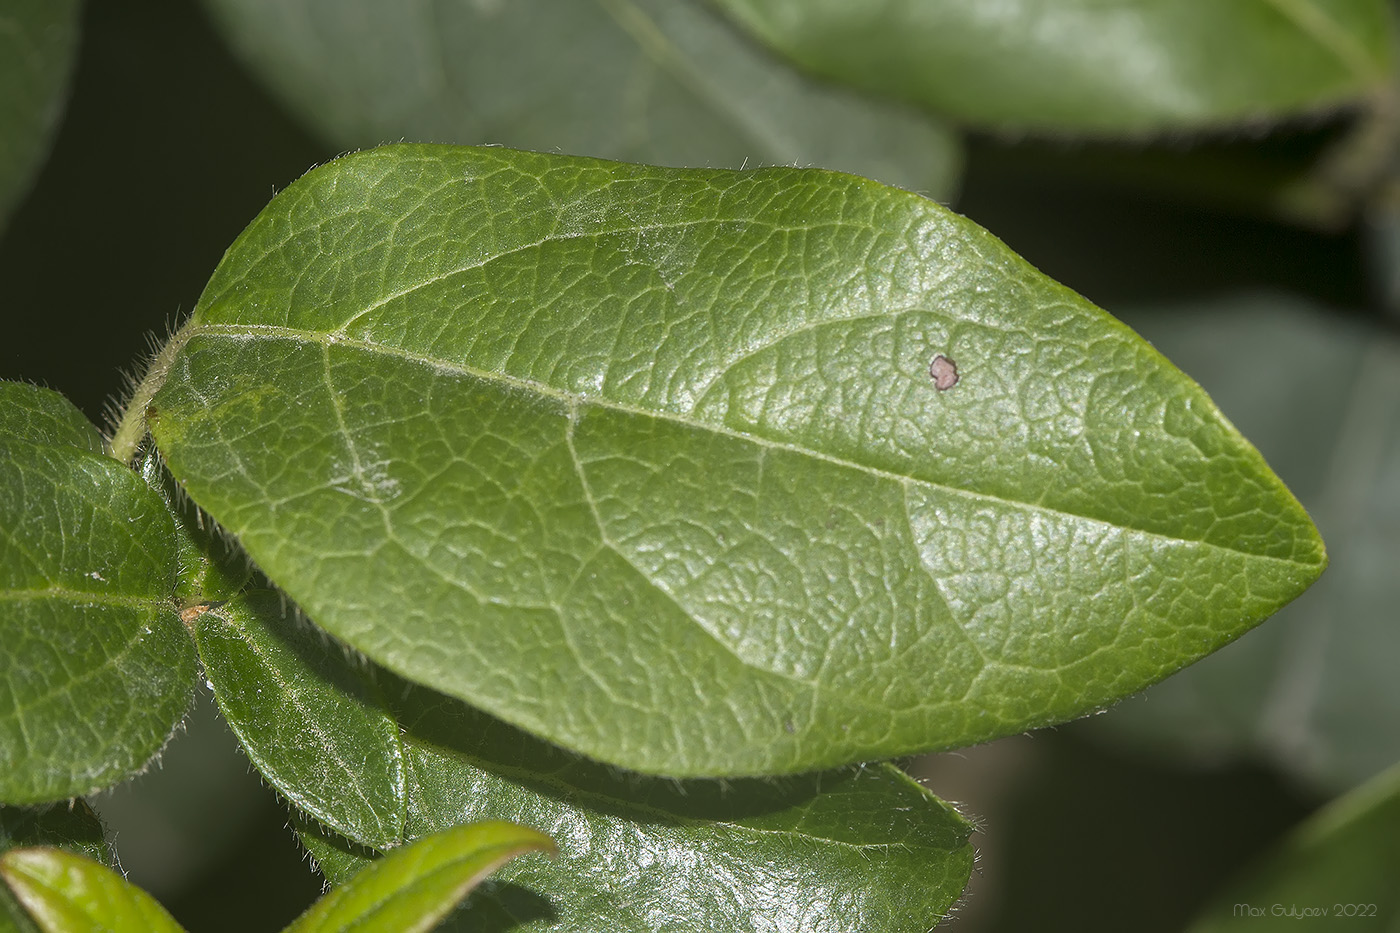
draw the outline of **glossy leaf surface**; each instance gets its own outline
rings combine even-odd
[[[462,923],[477,933],[529,917],[526,929],[560,931],[679,929],[757,931],[795,920],[799,905],[826,904],[824,918],[808,918],[807,930],[923,930],[936,921],[960,893],[971,868],[970,824],[896,770],[885,766],[781,782],[691,783],[641,779],[582,761],[443,696],[404,685],[386,672],[347,658],[342,646],[311,638],[278,611],[242,612],[225,637],[244,640],[260,660],[246,665],[231,650],[229,667],[251,667],[282,684],[361,682],[342,689],[339,712],[328,703],[280,708],[270,690],[245,692],[244,701],[257,707],[256,719],[276,722],[273,734],[326,733],[362,712],[366,692],[388,697],[409,777],[394,793],[380,778],[386,748],[365,737],[351,754],[322,753],[320,766],[380,810],[407,809],[406,840],[462,823],[504,818],[549,830],[562,844],[560,858],[522,862],[503,869],[503,883],[475,895]],[[270,742],[250,754],[281,792],[292,800],[323,794],[312,740],[304,750]],[[298,821],[304,840],[330,877],[341,882],[367,861],[361,850],[302,815]],[[741,875],[764,880],[736,894],[734,879]],[[384,844],[369,834],[353,834],[360,843]]]
[[[1374,933],[1394,931],[1400,923],[1400,886],[1395,883],[1400,870],[1400,767],[1396,767],[1325,807],[1295,831],[1277,849],[1230,886],[1209,906],[1189,929],[1189,933],[1235,933],[1292,930],[1303,926]]]
[[[956,183],[961,161],[957,137],[910,108],[864,97],[806,77],[753,43],[701,0],[517,0],[508,3],[450,0],[430,4],[348,0],[205,0],[216,21],[241,55],[306,121],[342,150],[398,140],[511,146],[677,166],[814,165],[863,174],[939,197],[948,197]]]
[[[675,782],[627,776],[567,755],[445,697],[417,689],[400,706],[410,773],[408,834],[413,837],[464,821],[503,817],[545,829],[560,844],[559,858],[507,866],[490,889],[479,894],[459,929],[535,933],[584,933],[601,928],[636,933],[658,929],[746,933],[782,929],[829,933],[858,929],[921,933],[937,922],[960,895],[972,867],[971,826],[952,809],[890,765],[769,781]],[[344,880],[365,861],[342,842],[305,830],[302,838],[332,880]]]
[[[1400,602],[1394,543],[1400,536],[1400,342],[1385,331],[1287,297],[1255,296],[1130,314],[1126,319],[1210,390],[1232,420],[1253,438],[1309,509],[1332,545],[1330,568],[1318,585],[1256,632],[1091,723],[1128,744],[1153,745],[1175,756],[1194,755],[1212,760],[1230,756],[1259,756],[1287,768],[1295,777],[1333,793],[1351,789],[1400,759],[1400,689],[1393,662],[1400,650],[1395,608]]]
[[[1115,320],[1036,272],[983,230],[920,197],[855,177],[814,170],[681,171],[493,149],[405,146],[360,153],[311,173],[278,197],[236,242],[210,282],[148,417],[171,472],[318,624],[404,677],[449,693],[561,745],[638,771],[685,776],[792,772],[979,741],[1080,715],[1152,682],[1224,644],[1302,591],[1326,563],[1308,516],[1198,387]],[[936,355],[955,362],[959,381],[942,391],[929,373]]]
[[[0,801],[26,803],[67,798],[102,788],[141,768],[160,748],[188,707],[194,676],[194,651],[171,602],[176,568],[173,524],[162,502],[136,474],[99,452],[102,440],[75,408],[58,394],[32,386],[7,382],[0,387],[0,554],[0,742]]]
[[[0,875],[45,933],[183,933],[182,929],[150,895],[127,882],[113,870],[82,856],[59,849],[39,847],[11,850],[0,857]]]
[[[1133,133],[1270,118],[1334,105],[1380,88],[1391,66],[1392,16],[1387,0],[1003,0],[916,0],[897,4],[868,0],[719,0],[719,4],[760,38],[817,74],[926,105],[939,113],[976,125],[1053,132]]]
[[[290,801],[343,834],[380,849],[398,845],[403,839],[405,800],[405,765],[396,724],[373,683],[345,662],[338,647],[325,651],[325,635],[283,617],[284,601],[275,593],[257,590],[202,613],[195,623],[196,642],[219,708],[259,772]]]
[[[78,37],[80,4],[75,0],[9,0],[0,11],[0,229],[16,201],[23,194],[46,149],[61,112]]]
[[[337,933],[352,930],[368,933],[417,933],[435,928],[480,881],[508,861],[528,852],[555,852],[551,838],[529,828],[502,821],[491,821],[450,828],[419,840],[386,856],[345,884],[332,890],[287,929],[284,933]]]

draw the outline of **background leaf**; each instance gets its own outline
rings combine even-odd
[[[0,14],[0,230],[15,203],[24,193],[46,150],[60,115],[77,44],[79,0],[8,0]]]
[[[1298,929],[1301,923],[1320,928],[1368,931],[1394,931],[1400,918],[1400,888],[1395,883],[1400,864],[1400,765],[1334,802],[1301,825],[1276,851],[1223,892],[1189,929],[1189,933],[1288,930]]]
[[[115,871],[85,857],[58,848],[11,849],[0,857],[0,874],[45,933],[177,933],[183,930],[151,896],[128,883]]]
[[[92,450],[95,432],[81,425],[81,415],[55,392],[11,382],[3,386],[0,444],[0,645],[0,801],[28,804],[90,793],[139,770],[159,750],[188,707],[194,675],[194,648],[171,603],[176,566],[173,525],[164,505],[133,471]]]
[[[814,164],[858,173],[941,197],[951,194],[961,161],[953,134],[915,112],[806,79],[747,40],[699,0],[450,0],[434,3],[383,3],[371,0],[205,0],[236,50],[298,114],[340,148],[362,147],[400,140],[475,144],[490,143],[667,165],[739,167],[744,164]]]
[[[1295,283],[1305,282],[1304,266],[1272,248],[1264,259],[1238,242],[1222,251],[1225,241],[1204,236],[1191,242],[1197,249],[1175,248],[1161,241],[1170,237],[1152,230],[1154,221],[1170,223],[1172,213],[1209,230],[1212,223],[1238,223],[1243,218],[1270,219],[1280,224],[1258,228],[1276,239],[1291,236],[1288,225],[1334,234],[1347,230],[1373,195],[1379,177],[1388,168],[1389,150],[1400,130],[1389,110],[1381,107],[1354,120],[1340,113],[1329,120],[1297,121],[1266,136],[1216,133],[1174,138],[1167,144],[1152,146],[1131,138],[1086,139],[1067,147],[1062,139],[1023,139],[1014,143],[979,137],[975,149],[979,173],[1004,177],[1012,187],[1030,189],[1015,207],[1027,214],[1050,214],[1040,225],[1046,232],[1056,229],[1077,202],[1085,212],[1075,223],[1108,241],[1107,230],[1121,230],[1125,249],[1146,237],[1166,254],[1134,255],[1132,267],[1106,273],[1129,284],[1130,304],[1142,304],[1144,294],[1159,302],[1220,292],[1230,287],[1214,269],[1228,269],[1229,277],[1256,285],[1260,277],[1252,266],[1262,262],[1288,268]],[[1093,194],[1135,205],[1112,218],[1096,215]],[[1104,262],[1114,271],[1116,262],[1100,250],[1082,252],[1077,264],[1087,271]],[[1300,250],[1302,261],[1326,262],[1326,246],[1341,251],[1347,241],[1337,238],[1312,251]],[[1010,237],[1017,237],[1012,215],[977,219],[994,229],[999,218],[1011,223]],[[1338,268],[1331,277],[1346,289],[1359,283]],[[1103,277],[1087,273],[1074,276],[1091,286]],[[1109,288],[1104,306],[1119,304],[1109,299],[1123,288]],[[1169,283],[1154,282],[1153,277],[1176,273]],[[1274,277],[1278,288],[1288,288],[1288,277]],[[1061,200],[1059,205],[1036,203],[1046,198]]]
[[[360,153],[310,174],[276,199],[231,249],[196,308],[188,339],[148,415],[171,472],[316,622],[380,663],[575,750],[640,771],[682,776],[781,773],[970,743],[1079,715],[1158,679],[1234,638],[1308,586],[1325,564],[1319,539],[1301,508],[1198,388],[1115,320],[1031,269],[980,228],[917,196],[849,176],[816,171],[687,172],[500,150],[405,146]],[[928,376],[936,353],[959,362],[962,382],[943,393]]]
[[[555,848],[549,837],[528,828],[499,820],[450,828],[418,840],[375,863],[346,884],[332,890],[287,929],[286,933],[330,933],[352,929],[369,933],[410,933],[432,929],[485,877],[511,859],[530,851],[554,852]]]
[[[395,846],[404,839],[405,765],[396,724],[371,680],[325,649],[326,637],[303,623],[297,627],[284,617],[285,601],[274,592],[261,591],[245,594],[198,616],[195,629],[197,647],[220,709],[260,773],[293,803],[343,834],[379,849]]]
[[[1345,321],[1291,298],[1256,296],[1128,314],[1126,318],[1212,392],[1229,416],[1252,437],[1309,509],[1333,546],[1331,568],[1315,588],[1256,633],[1091,723],[1121,741],[1210,758],[1254,752],[1313,784],[1333,791],[1353,787],[1400,759],[1400,691],[1391,662],[1400,652],[1394,607],[1400,602],[1393,543],[1400,535],[1400,342],[1371,325]]]
[[[1013,0],[991,4],[970,0],[889,3],[845,0],[719,0],[719,4],[758,36],[816,74],[925,105],[937,112],[978,126],[1060,132],[1135,133],[1275,117],[1337,105],[1381,88],[1391,67],[1393,18],[1387,0],[1090,0]]]

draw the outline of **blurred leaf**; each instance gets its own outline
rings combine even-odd
[[[1114,319],[1037,273],[982,229],[922,198],[855,177],[814,170],[682,171],[493,149],[405,146],[360,153],[312,172],[277,197],[230,249],[196,308],[167,381],[149,409],[150,428],[173,474],[316,623],[406,678],[438,688],[561,745],[634,770],[678,776],[732,776],[801,771],[979,741],[1078,716],[1154,681],[1234,638],[1306,588],[1326,564],[1319,538],[1297,503],[1199,389]],[[932,359],[946,354],[961,365],[961,381],[945,392],[930,377]]]
[[[8,0],[0,11],[0,230],[35,173],[59,121],[78,40],[80,3],[76,0]]]
[[[993,889],[974,887],[968,899],[968,921],[978,912],[995,917],[980,928],[992,933],[1179,933],[1224,881],[1259,855],[1316,807],[1316,800],[1297,800],[1275,773],[1257,768],[1211,769],[1186,760],[1148,760],[1080,740],[1074,729],[1049,731],[1005,742],[1015,745],[1020,758],[1010,776],[989,775],[989,781],[1007,781],[1012,785],[1002,799],[983,804],[980,787],[959,791],[975,801],[987,829],[979,847],[979,869],[997,878]],[[1092,891],[1085,883],[1086,866],[1093,866]],[[981,749],[966,753],[975,761]]]
[[[1139,140],[1108,139],[1065,146],[1062,140],[979,141],[970,154],[980,173],[995,174],[1004,185],[1006,177],[1044,191],[1062,191],[1066,181],[1089,190],[1202,206],[1243,216],[1266,218],[1309,229],[1330,232],[1342,230],[1355,219],[1385,169],[1400,128],[1400,119],[1378,114],[1369,119],[1276,129],[1267,136],[1231,134],[1174,139],[1165,145],[1145,145]],[[1222,228],[1223,235],[1234,236],[1229,227]]]
[[[1400,197],[1400,191],[1392,191],[1382,204],[1368,214],[1366,226],[1370,264],[1375,273],[1376,290],[1381,303],[1392,318],[1400,319]]]
[[[1394,658],[1400,655],[1400,631],[1394,624],[1400,591],[1394,551],[1400,536],[1400,341],[1385,333],[1286,299],[1255,297],[1196,307],[1133,313],[1124,318],[1202,383],[1255,442],[1311,511],[1330,544],[1331,568],[1311,591],[1254,634],[1092,723],[1129,743],[1165,742],[1171,752],[1227,756],[1255,750],[1325,788],[1346,789],[1400,760],[1400,684],[1394,676]]]
[[[206,5],[240,54],[300,114],[338,147],[362,147],[400,140],[444,143],[493,144],[676,166],[817,165],[869,176],[942,198],[956,186],[961,161],[956,137],[921,114],[809,80],[747,41],[700,0],[450,0],[434,3],[384,3],[377,0],[206,0]]]
[[[397,845],[404,837],[405,767],[396,724],[371,681],[336,654],[327,654],[325,636],[306,625],[294,626],[283,618],[283,599],[273,592],[247,593],[200,615],[196,623],[196,642],[219,707],[259,772],[294,804],[352,839],[382,849]]]
[[[0,933],[41,933],[32,918],[14,897],[7,886],[0,885]]]
[[[1362,933],[1392,931],[1400,927],[1400,783],[1399,765],[1319,811],[1292,834],[1278,850],[1233,884],[1189,928],[1190,933],[1296,930],[1302,925]]]
[[[817,74],[922,105],[969,124],[1007,130],[1130,134],[1268,119],[1352,101],[1383,86],[1391,67],[1393,20],[1388,0],[1276,0],[1269,2],[1222,2],[1215,0],[948,0],[896,3],[850,0],[718,0],[718,5],[776,49]]]
[[[182,929],[155,900],[112,870],[88,858],[55,848],[12,849],[0,857],[0,875],[45,933],[182,933]]]
[[[1400,166],[1392,167],[1392,173],[1370,204],[1364,227],[1368,250],[1369,268],[1373,282],[1374,296],[1393,321],[1400,321],[1400,170]]]
[[[0,391],[0,521],[0,709],[0,801],[30,804],[91,793],[139,770],[159,750],[188,707],[195,666],[193,646],[171,603],[176,565],[172,520],[159,498],[130,469],[92,450],[101,440],[70,403],[47,389],[5,382]]]
[[[530,851],[556,852],[552,839],[534,830],[499,820],[451,828],[422,838],[374,863],[345,884],[333,889],[284,932],[289,933],[330,933],[353,930],[365,933],[409,933],[433,929],[488,875],[515,857]]]
[[[86,801],[81,799],[38,807],[0,806],[0,853],[22,846],[51,846],[63,848],[111,866],[116,866],[115,856],[105,838],[102,822]],[[0,930],[4,933],[34,933],[38,930],[29,914],[20,906],[7,886],[0,884]]]

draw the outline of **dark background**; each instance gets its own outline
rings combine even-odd
[[[99,423],[151,346],[190,310],[226,246],[278,189],[337,153],[301,130],[234,60],[192,2],[88,2],[71,99],[48,163],[0,239],[0,281],[5,282],[0,377],[41,383],[64,392]],[[950,928],[966,930],[1174,931],[1238,868],[1321,802],[1257,768],[1185,769],[1114,753],[1070,726],[914,764],[934,792],[961,803],[982,823],[980,863],[969,898]],[[1329,306],[1369,313],[1361,240],[1354,230],[1322,234],[1170,200],[1065,171],[1081,150],[974,138],[958,210],[981,222],[1044,271],[1110,310],[1258,288],[1290,291]],[[251,769],[204,698],[154,771],[96,799],[132,880],[149,888],[193,931],[277,929],[322,889],[286,827],[286,811]],[[1309,147],[1334,129],[1322,124],[1290,129],[1282,144]],[[1099,159],[1133,159],[1133,146],[1099,151]]]

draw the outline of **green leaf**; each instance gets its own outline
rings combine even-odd
[[[103,788],[140,769],[161,747],[188,707],[194,675],[194,650],[171,601],[175,569],[174,533],[169,512],[137,475],[111,459],[91,451],[101,440],[72,405],[48,390],[10,382],[0,393],[0,544],[0,706],[0,802],[29,803],[66,798]]]
[[[206,0],[206,5],[236,50],[309,123],[340,149],[366,147],[396,139],[469,144],[489,143],[671,165],[815,165],[855,172],[944,198],[954,189],[961,164],[957,138],[919,113],[807,79],[754,45],[700,0],[513,0],[509,3],[447,0],[430,5],[362,0]]]
[[[925,930],[958,897],[971,868],[970,826],[955,812],[890,767],[785,782],[684,785],[629,777],[579,760],[438,694],[405,687],[387,673],[348,659],[341,647],[312,638],[268,603],[259,611],[240,610],[237,624],[206,629],[215,612],[200,619],[200,646],[212,630],[261,654],[258,662],[217,662],[206,652],[206,663],[231,722],[254,718],[237,712],[238,705],[256,704],[262,732],[283,736],[282,747],[249,748],[256,763],[261,755],[296,764],[276,772],[258,767],[291,800],[324,794],[321,769],[373,809],[399,813],[401,838],[415,838],[463,822],[503,818],[560,831],[564,857],[548,862],[536,860],[505,869],[509,883],[474,896],[470,927],[541,912],[558,917],[540,930],[652,929],[660,902],[702,929],[759,930],[794,904],[838,902],[818,929]],[[312,737],[345,728],[345,720],[367,720],[364,697],[379,681],[394,703],[392,729],[402,733],[403,753],[362,725],[351,728],[360,742],[344,752]],[[371,855],[300,815],[297,830],[329,876],[342,882]],[[261,693],[245,686],[235,705],[219,679],[220,667],[266,672]],[[274,684],[317,685],[317,704],[279,705]],[[731,878],[743,870],[771,878],[736,902]],[[407,782],[386,782],[384,755],[411,764]],[[356,840],[382,847],[399,843],[352,832]],[[412,823],[402,825],[405,806]]]
[[[897,3],[845,0],[719,0],[719,6],[768,44],[816,74],[920,104],[967,123],[996,128],[1055,132],[1138,133],[1268,118],[1334,106],[1379,89],[1391,69],[1394,20],[1387,0],[1036,0],[949,0]]]
[[[923,933],[942,917],[961,893],[972,867],[971,826],[958,813],[889,764],[772,780],[674,782],[627,775],[574,757],[440,695],[415,688],[399,704],[410,776],[408,836],[415,837],[464,821],[503,818],[548,828],[561,845],[558,859],[511,865],[473,899],[468,929],[539,933],[584,933],[604,929],[641,933],[657,929],[751,932],[796,927],[818,933],[871,929],[899,933]],[[364,853],[302,823],[301,837],[330,879],[341,882],[367,863]]]
[[[102,821],[84,799],[38,807],[22,807],[0,806],[0,853],[22,846],[54,846],[63,848],[111,866],[116,866],[116,858],[105,838]],[[38,930],[29,914],[18,904],[7,886],[0,884],[0,931],[7,933],[34,933]]]
[[[78,0],[8,0],[0,14],[0,228],[27,187],[41,160],[58,123],[77,46],[80,5]]]
[[[346,884],[332,890],[287,929],[284,933],[331,933],[352,930],[368,933],[409,933],[433,929],[485,877],[510,860],[531,851],[556,852],[550,837],[531,829],[502,821],[491,821],[451,828],[421,839],[388,855]]]
[[[61,394],[41,387],[19,382],[2,381],[0,385],[0,438],[18,440],[59,447],[73,447],[99,454],[105,450],[102,435],[80,410]]]
[[[1329,805],[1306,821],[1275,851],[1230,886],[1205,909],[1189,929],[1190,933],[1228,933],[1234,931],[1296,930],[1303,926],[1364,932],[1394,931],[1400,921],[1400,888],[1395,881],[1400,860],[1400,769],[1399,765]]]
[[[178,933],[183,930],[150,895],[128,883],[116,872],[85,857],[59,849],[39,847],[10,850],[0,857],[0,875],[45,933]]]
[[[63,848],[111,866],[116,866],[116,858],[105,838],[102,821],[85,799],[34,807],[0,806],[0,853],[18,847],[42,846]]]
[[[1112,734],[1122,742],[1211,759],[1248,754],[1282,765],[1297,778],[1334,792],[1354,787],[1400,759],[1400,689],[1392,660],[1400,654],[1400,631],[1394,623],[1400,588],[1392,552],[1400,530],[1400,343],[1394,335],[1286,297],[1257,296],[1132,313],[1126,318],[1212,392],[1232,420],[1247,431],[1297,493],[1332,543],[1330,568],[1319,584],[1262,629],[1091,723],[1095,731]]]
[[[32,918],[14,897],[6,886],[0,884],[0,933],[41,933]]]
[[[136,468],[148,485],[159,494],[175,520],[176,542],[179,569],[174,595],[185,616],[191,617],[208,604],[228,600],[256,582],[256,573],[245,554],[210,521],[206,519],[194,504],[183,494],[155,451],[148,447],[140,452]]]
[[[381,849],[395,846],[404,838],[405,766],[396,723],[374,685],[364,674],[325,649],[325,637],[306,625],[294,626],[283,616],[284,601],[275,593],[262,591],[246,594],[198,616],[195,630],[196,642],[218,706],[259,772],[294,804],[352,839]]]
[[[279,196],[234,244],[206,289],[148,417],[171,472],[314,621],[381,664],[569,748],[637,771],[684,776],[793,772],[970,743],[1081,715],[1158,679],[1228,642],[1301,592],[1324,568],[1323,546],[1305,513],[1202,391],[1124,326],[1028,266],[985,231],[917,195],[820,170],[672,170],[494,149],[405,146],[363,152],[312,172]]]

